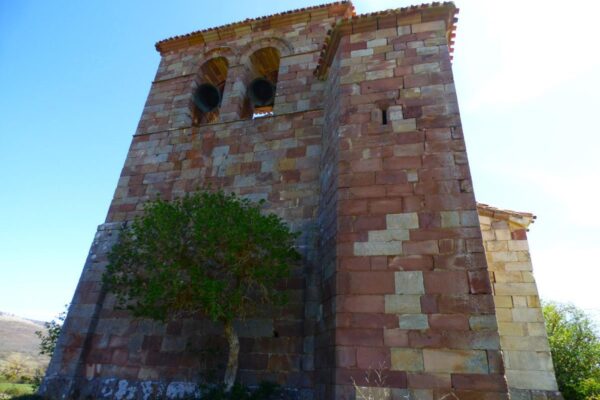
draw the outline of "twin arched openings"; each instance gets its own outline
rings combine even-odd
[[[280,53],[275,47],[266,47],[255,51],[248,58],[242,76],[234,76],[229,79],[238,79],[242,84],[241,92],[235,93],[228,97],[230,101],[241,101],[239,117],[243,119],[255,118],[272,115],[280,61]],[[192,96],[193,102],[192,120],[194,125],[218,122],[229,72],[229,61],[224,57],[217,57],[209,60],[201,66],[198,80]],[[226,90],[240,91],[240,88],[235,85],[230,85]]]

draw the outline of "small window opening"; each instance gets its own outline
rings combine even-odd
[[[273,115],[273,111],[276,89],[280,60],[280,55],[278,50],[271,47],[267,47],[256,51],[249,57],[251,77],[247,87],[247,94],[244,108],[243,117],[255,119]]]
[[[200,67],[200,76],[193,94],[193,102],[192,123],[196,126],[205,123],[213,123],[218,121],[219,117],[219,108],[221,104],[228,71],[228,62],[223,56],[209,60]]]
[[[382,106],[381,111],[382,121],[382,125],[387,125],[387,108],[383,108]]]

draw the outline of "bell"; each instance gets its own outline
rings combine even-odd
[[[193,95],[193,101],[196,106],[203,112],[209,112],[213,110],[219,106],[221,101],[221,93],[219,89],[215,86],[209,83],[203,83],[198,86]]]
[[[260,77],[255,79],[249,84],[248,89],[248,96],[252,103],[256,107],[260,107],[269,106],[273,105],[275,96],[275,86],[272,82],[265,78]]]

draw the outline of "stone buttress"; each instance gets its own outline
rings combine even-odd
[[[115,308],[115,297],[102,289],[101,279],[108,253],[123,223],[141,214],[145,202],[158,196],[169,200],[209,185],[254,200],[266,200],[266,211],[278,214],[300,235],[297,246],[303,257],[287,286],[291,301],[284,309],[236,323],[240,338],[239,382],[251,386],[267,380],[284,386],[289,399],[355,399],[355,390],[377,390],[388,399],[508,399],[510,392],[522,396],[557,396],[533,278],[526,266],[526,243],[505,238],[512,225],[504,225],[476,208],[450,64],[456,9],[452,3],[425,5],[356,16],[351,2],[339,2],[254,19],[172,38],[156,43],[162,57],[104,224],[99,227],[41,391],[51,398],[101,398],[130,399],[173,398],[199,394],[200,384],[220,381],[227,349],[221,327],[203,319],[162,323],[132,318],[127,312]],[[268,79],[277,87],[273,104],[257,106],[248,92],[256,78]],[[193,95],[208,84],[221,96],[219,107],[203,109]],[[384,380],[373,379],[373,371],[380,371]],[[543,378],[543,385],[530,384]]]

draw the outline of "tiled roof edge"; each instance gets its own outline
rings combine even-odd
[[[526,228],[532,223],[534,223],[537,217],[533,214],[528,212],[520,212],[511,210],[501,209],[496,208],[486,204],[481,203],[477,203],[477,208],[479,216],[485,216],[500,220],[505,220],[522,226]]]
[[[331,64],[341,37],[347,34],[358,33],[372,29],[370,22],[374,20],[374,29],[380,28],[380,19],[391,16],[402,17],[412,14],[425,11],[430,11],[435,8],[444,8],[448,10],[446,16],[448,45],[451,57],[453,49],[455,33],[455,28],[457,20],[456,16],[459,10],[452,1],[442,3],[436,2],[394,9],[390,9],[366,14],[357,15],[339,20],[328,33],[321,52],[318,65],[314,72],[316,76],[322,79],[326,76],[328,68]],[[441,18],[437,17],[430,20],[438,20]]]
[[[251,18],[238,22],[223,25],[215,27],[196,31],[181,35],[171,37],[160,41],[155,44],[155,48],[162,54],[168,51],[184,47],[195,44],[204,43],[215,37],[217,40],[221,38],[220,32],[227,31],[238,30],[242,31],[245,26],[252,28],[252,24],[263,22],[281,17],[287,17],[317,10],[338,7],[346,7],[345,13],[355,14],[354,7],[351,1],[347,0],[334,2],[297,9],[260,17]]]

